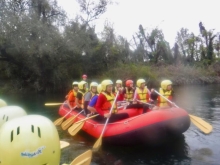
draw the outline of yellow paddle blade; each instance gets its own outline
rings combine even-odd
[[[206,134],[210,134],[208,133],[212,132],[213,127],[211,126],[213,125],[211,125],[202,119],[196,116],[190,115],[189,114],[192,123],[196,126],[203,132]]]
[[[45,103],[45,106],[51,106],[62,105],[64,103]]]
[[[60,141],[60,148],[62,149],[70,145],[69,143],[64,141]]]
[[[63,122],[64,118],[65,117],[60,117],[62,118],[58,118],[58,119],[54,121],[54,125],[57,126],[61,124]]]
[[[61,126],[63,130],[65,130],[71,126],[72,123],[73,125],[73,122],[76,117],[77,116],[73,116],[69,118],[63,122]]]
[[[82,122],[78,123],[74,123],[68,130],[69,134],[73,136],[80,131],[83,126],[85,122]]]
[[[74,159],[70,164],[71,165],[90,165],[92,157],[92,150],[89,150],[85,152]]]
[[[93,151],[98,151],[98,150],[102,144],[102,136],[100,136],[98,140],[97,140],[93,146]]]

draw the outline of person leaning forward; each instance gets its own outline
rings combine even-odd
[[[79,88],[77,93],[75,101],[77,108],[77,110],[82,110],[83,109],[84,99],[84,95],[86,91],[86,84],[88,84],[84,81],[80,81],[82,82],[79,82],[78,87]]]
[[[110,80],[105,80],[101,82],[103,92],[100,93],[98,97],[97,104],[96,102],[95,108],[100,115],[103,121],[105,118],[109,118],[109,122],[113,122],[124,119],[129,117],[130,116],[126,113],[122,113],[118,114],[116,104],[112,105],[114,101],[115,100],[115,96],[112,92],[113,86],[113,82]],[[112,106],[113,106],[112,114],[110,114],[110,111]]]

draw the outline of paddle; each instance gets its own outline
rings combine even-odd
[[[109,118],[107,118],[104,126],[100,136],[93,146],[93,150],[96,151],[98,150],[102,143],[102,137],[103,135],[109,120]],[[115,97],[114,101],[110,110],[110,114],[111,114],[115,103],[119,93],[119,91],[118,91]]]
[[[190,115],[189,113],[189,116],[191,120],[192,123],[196,126],[203,132],[206,134],[210,134],[208,133],[212,132],[213,127],[208,123],[202,119],[196,116]],[[175,107],[179,108],[176,104],[165,97],[155,90],[154,89],[155,93],[156,93],[165,99],[170,103],[174,105]]]
[[[64,103],[45,103],[45,106],[51,106],[62,105]]]
[[[74,159],[70,164],[71,165],[90,165],[92,157],[92,150],[89,150],[85,152]]]
[[[97,115],[94,115],[90,117],[88,117],[79,121],[78,121],[71,126],[68,130],[69,134],[73,136],[78,132],[79,132],[79,129],[80,131],[86,121],[87,120],[95,117],[99,115],[100,114],[95,114]]]
[[[81,114],[84,110],[80,111],[76,116],[73,116],[69,118],[65,121],[63,122],[61,126],[63,130],[65,130],[70,127],[71,124],[73,124],[73,122],[77,116]],[[75,106],[73,109],[74,109],[77,107]]]
[[[54,120],[54,125],[58,126],[59,125],[63,122],[64,118],[70,114],[73,110],[73,107],[66,115],[60,118],[58,118],[55,122]]]
[[[70,145],[69,143],[64,141],[60,141],[60,148],[62,149]]]

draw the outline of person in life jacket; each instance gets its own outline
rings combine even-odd
[[[76,103],[75,104],[76,97],[78,90],[78,82],[74,81],[72,84],[73,89],[71,90],[70,91],[67,96],[67,103],[70,108],[71,108],[75,107]]]
[[[99,94],[102,92],[102,86],[100,83],[97,88],[97,94],[92,97],[87,108],[90,112],[90,115],[92,115],[98,112],[96,110],[95,108],[95,104],[96,105]]]
[[[145,103],[149,103],[150,101],[150,92],[146,85],[146,81],[143,79],[138,79],[136,83],[137,86],[135,92],[133,100],[133,103],[136,103],[135,107],[138,108],[143,108],[143,113],[147,113],[146,112],[149,108],[148,104],[143,104]]]
[[[82,81],[83,81],[87,82],[86,87],[86,91],[88,91],[89,90],[88,85],[87,76],[88,75],[84,74],[82,76]]]
[[[101,82],[103,92],[100,93],[98,97],[97,102],[95,106],[95,108],[99,114],[102,121],[105,121],[105,118],[109,118],[109,122],[113,122],[124,119],[129,117],[130,116],[126,113],[117,113],[117,109],[116,104],[112,105],[115,99],[115,96],[112,91],[113,87],[113,82],[110,80],[103,80],[102,83]],[[110,111],[110,110],[113,105],[113,109],[111,114]]]
[[[159,89],[159,93],[163,96],[172,101],[173,97],[173,95],[172,82],[169,80],[163,80],[161,83],[161,88]],[[172,107],[172,104],[171,104],[165,99],[154,92],[154,89],[152,89],[151,97],[153,100],[157,100],[157,106],[153,108],[155,109],[159,109],[158,108],[162,109]]]
[[[98,83],[94,82],[91,82],[89,91],[85,93],[84,98],[84,108],[86,116],[88,113],[88,109],[87,108],[90,101],[97,93],[97,91]]]
[[[81,81],[80,83],[79,81],[78,88],[79,88],[76,96],[75,103],[77,107],[76,109],[78,110],[82,110],[84,107],[83,108],[84,102],[84,95],[86,92],[86,86],[87,82],[83,81]]]
[[[125,100],[131,103],[132,102],[134,97],[135,89],[133,86],[133,81],[131,80],[127,80],[125,86],[126,84],[126,86],[123,93],[124,93],[124,100]]]
[[[117,80],[116,83],[115,87],[113,91],[114,94],[116,95],[116,94],[119,90],[118,98],[117,96],[117,101],[123,101],[124,99],[124,95],[123,91],[124,89],[122,85],[122,80]]]

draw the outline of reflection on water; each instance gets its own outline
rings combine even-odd
[[[155,148],[150,148],[147,146],[130,146],[126,147],[103,144],[99,151],[93,154],[92,165],[192,165],[201,165],[220,165],[220,159],[219,155],[220,151],[220,145],[219,141],[220,133],[220,85],[210,85],[206,86],[193,86],[175,87],[176,99],[176,104],[185,109],[191,114],[200,117],[213,125],[213,132],[208,135],[204,134],[192,124],[188,130],[184,133],[182,137],[163,146]],[[5,95],[0,97],[6,100],[9,105],[18,105],[27,110],[29,114],[40,114],[49,117],[52,121],[59,117],[57,113],[58,107],[55,106],[51,107],[45,107],[43,103],[50,102],[62,102],[65,94],[61,95]],[[72,138],[66,131],[64,131],[59,127],[57,127],[61,139],[70,142],[70,146],[62,151],[61,163],[69,163],[80,154],[91,148],[96,140],[81,132]]]

